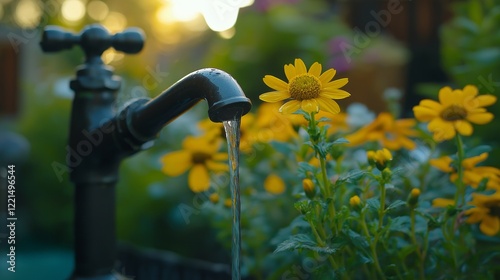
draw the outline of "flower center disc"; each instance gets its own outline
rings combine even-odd
[[[192,154],[192,162],[195,164],[204,164],[207,160],[211,158],[211,155],[204,153],[200,152],[196,152]]]
[[[444,120],[451,121],[455,121],[465,119],[467,115],[467,112],[463,107],[455,105],[452,105],[442,111],[441,116]]]
[[[289,87],[289,91],[292,98],[298,101],[311,99],[319,97],[321,89],[321,83],[318,78],[309,74],[305,74],[294,77],[290,82]]]
[[[493,205],[488,207],[489,209],[489,214],[492,216],[500,217],[500,205]]]

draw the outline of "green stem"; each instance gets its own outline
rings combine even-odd
[[[372,239],[367,226],[365,216],[363,211],[361,211],[360,220],[361,218],[361,224],[363,231],[365,234],[370,245],[371,252],[373,257],[374,261],[375,268],[381,279],[385,279],[385,276],[381,268],[378,258],[377,251],[376,246],[377,248],[377,239],[379,238],[375,237],[372,241]],[[373,276],[370,278],[375,279]]]
[[[321,247],[325,247],[327,246],[323,239],[320,235],[318,231],[312,222],[310,222],[311,228],[316,239],[316,240]],[[332,255],[328,255],[328,259],[332,267],[335,271],[337,271],[339,266],[338,265],[333,258]]]
[[[384,181],[380,181],[380,185],[379,187],[381,195],[380,198],[379,220],[378,223],[378,231],[380,231],[382,227],[383,220],[385,211],[385,204],[386,192],[385,185]]]
[[[465,185],[463,181],[464,172],[463,165],[463,161],[465,157],[465,153],[462,139],[459,134],[456,134],[455,139],[456,137],[457,153],[458,159],[457,166],[457,170],[458,178],[455,183],[457,187],[457,190],[455,200],[455,206],[460,207],[464,205],[465,203]]]
[[[419,277],[419,279],[425,279],[424,277],[425,273],[424,266],[424,257],[422,253],[419,245],[416,238],[415,226],[416,220],[415,216],[415,212],[413,208],[410,209],[411,229],[411,238],[414,245],[416,249],[416,253],[418,257]]]

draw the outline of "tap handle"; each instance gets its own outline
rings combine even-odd
[[[111,47],[118,51],[131,54],[138,53],[144,46],[145,36],[142,30],[138,28],[128,28],[122,32],[112,35],[102,26],[97,24],[93,24],[85,27],[79,34],[74,34],[56,26],[49,26],[45,27],[40,44],[43,52],[57,52],[65,49],[69,49],[76,45],[80,45],[86,55],[88,60],[95,56],[100,57],[104,51]]]

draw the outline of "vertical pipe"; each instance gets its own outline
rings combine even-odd
[[[102,183],[96,184],[77,184],[75,191],[75,266],[74,275],[80,278],[93,277],[107,275],[111,276],[115,265],[115,257],[116,253],[115,242],[115,183],[106,184]]]

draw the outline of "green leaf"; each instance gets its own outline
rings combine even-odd
[[[345,174],[340,176],[335,183],[335,186],[338,186],[344,183],[354,182],[355,181],[368,172],[361,170],[355,170],[348,172]]]
[[[339,138],[337,139],[330,144],[334,145],[341,144],[346,144],[350,143],[347,139],[343,138]]]
[[[398,252],[398,256],[402,259],[406,258],[407,256],[416,250],[417,246],[413,244],[409,244],[409,245],[403,247],[402,246]]]
[[[311,206],[308,200],[301,200],[303,201],[299,201],[295,203],[294,202],[294,206],[301,214],[305,214],[311,211]]]
[[[309,172],[314,173],[316,172],[316,167],[315,167],[307,162],[299,162],[298,164],[299,166],[298,171],[301,173],[305,173]]]
[[[331,248],[327,246],[325,247],[317,246],[319,245],[306,234],[298,234],[296,235],[290,236],[290,238],[279,244],[274,252],[275,253],[292,250],[303,249],[314,251],[320,253],[331,254],[336,252],[339,248]]]
[[[353,245],[357,248],[367,248],[369,247],[369,243],[367,241],[365,237],[354,231],[350,229],[343,229],[343,231],[349,239]]]
[[[378,198],[374,197],[372,197],[366,201],[367,207],[375,211],[379,211],[380,207],[380,202]]]
[[[390,219],[389,224],[389,230],[392,231],[407,233],[409,233],[410,229],[410,225],[411,221],[409,216],[400,216],[398,217],[393,218],[395,219]]]
[[[405,201],[399,200],[397,200],[395,201],[388,206],[385,210],[385,212],[388,212],[393,209],[407,204]]]
[[[467,158],[474,157],[472,156],[477,156],[483,153],[491,152],[492,150],[491,146],[487,145],[482,145],[467,149],[466,148],[465,157]]]

